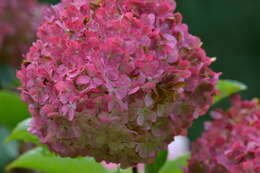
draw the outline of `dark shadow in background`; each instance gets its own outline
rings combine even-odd
[[[55,4],[61,1],[59,0],[39,0],[37,1],[42,2],[51,4]]]
[[[189,25],[191,33],[200,37],[204,43],[203,46],[206,49],[209,56],[215,56],[219,59],[213,65],[214,70],[223,72],[222,78],[235,79],[243,82],[248,85],[249,90],[242,94],[247,98],[260,97],[260,40],[260,0],[249,0],[251,1],[238,0],[177,0],[178,5],[178,10],[183,14],[185,23]]]

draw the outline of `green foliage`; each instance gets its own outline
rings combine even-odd
[[[27,105],[21,101],[21,100],[18,95],[18,94],[12,92],[6,91],[0,91],[0,124],[2,124],[8,127],[13,127],[18,123],[26,118],[30,115],[27,109]]]
[[[166,162],[166,163],[162,168],[160,172],[161,173],[183,173],[183,169],[186,165],[187,167],[187,161],[189,157],[189,155],[184,155],[186,156],[183,156],[176,160]]]
[[[5,165],[10,161],[15,158],[18,154],[18,146],[17,142],[14,141],[8,144],[8,145],[3,143],[4,139],[10,134],[9,130],[5,128],[0,126],[0,172],[3,172],[4,170]]]
[[[132,172],[131,168],[127,169],[121,169],[115,173],[132,173]],[[114,173],[114,172],[109,171],[109,172]]]
[[[46,148],[38,147],[26,153],[21,156],[16,160],[7,166],[7,170],[10,170],[14,168],[25,168],[37,170],[46,173],[84,173],[113,173],[116,171],[110,171],[105,169],[102,165],[98,163],[92,158],[78,158],[74,159],[68,158],[62,158],[54,154],[49,152]],[[186,155],[176,160],[165,162],[165,164],[158,173],[182,173],[182,168],[187,165],[187,160],[189,157],[189,155]],[[126,170],[120,170],[120,173],[131,173],[130,169]],[[145,172],[148,173],[153,173],[154,170],[151,169],[151,172]],[[165,155],[165,153],[161,155]]]
[[[155,163],[145,165],[145,173],[158,173],[163,166],[167,160],[168,152],[168,150],[164,150],[160,152],[156,158],[157,159],[153,162]]]
[[[75,159],[67,158],[63,158],[56,156],[52,153],[50,153],[47,149],[40,147],[38,147],[26,153],[21,156],[16,160],[7,166],[7,170],[9,170],[15,168],[27,168],[45,172],[46,173],[108,173],[108,172],[102,165],[97,163],[94,159],[90,158],[79,158]]]
[[[29,118],[19,123],[16,127],[12,132],[10,136],[5,140],[6,143],[11,141],[14,140],[24,140],[22,141],[27,142],[38,143],[39,141],[38,137],[35,136],[28,132],[29,124],[31,120],[31,118]]]
[[[214,101],[215,103],[219,101],[224,98],[228,97],[229,96],[240,91],[246,90],[247,88],[248,87],[244,84],[240,82],[232,80],[219,80],[219,81],[216,87],[217,89],[220,93],[219,95],[215,96]]]

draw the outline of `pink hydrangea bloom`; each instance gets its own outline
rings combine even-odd
[[[218,110],[212,113],[214,121],[210,123],[206,123],[206,131],[201,138],[196,141],[192,146],[192,156],[189,162],[189,167],[186,171],[186,173],[260,173],[260,105],[258,100],[246,101],[241,101],[239,96],[235,96],[232,101],[234,105],[227,111]]]
[[[50,9],[45,21],[39,29],[37,42],[31,48],[21,70],[16,74],[22,83],[21,94],[24,101],[28,103],[33,117],[30,131],[40,137],[42,143],[46,144],[53,151],[62,156],[92,156],[98,161],[120,163],[122,167],[127,167],[142,163],[151,163],[159,151],[166,148],[176,135],[184,134],[194,119],[206,112],[211,104],[219,74],[212,71],[209,67],[212,61],[201,47],[201,41],[188,33],[188,27],[182,23],[182,16],[178,13],[173,13],[175,9],[175,3],[171,0],[103,0],[96,1],[84,0],[66,0]]]
[[[42,5],[38,4],[36,0],[1,0],[0,3],[0,63],[9,63],[13,65],[17,65],[22,59],[23,54],[25,54],[28,50],[31,44],[35,40],[37,28],[42,20],[42,16],[41,12],[43,7]]]

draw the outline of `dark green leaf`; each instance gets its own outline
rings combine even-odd
[[[248,89],[246,88],[248,87],[244,84],[240,82],[232,80],[219,80],[219,81],[216,87],[217,89],[220,93],[216,96],[215,95],[214,101],[215,103],[221,100],[222,99],[227,97],[231,95],[240,91]]]
[[[164,150],[160,152],[156,158],[155,162],[152,164],[146,164],[145,167],[145,173],[158,173],[161,168],[162,168],[165,163],[167,159],[168,154],[168,150]]]
[[[14,140],[21,140],[27,142],[38,143],[39,141],[38,137],[28,132],[29,124],[31,120],[31,118],[29,118],[19,123],[16,128],[12,131],[11,135],[5,140],[6,143],[11,141]]]
[[[52,153],[51,154],[48,150],[41,147],[38,147],[26,153],[21,156],[16,160],[7,166],[7,170],[9,170],[15,168],[25,168],[32,169],[40,171],[42,171],[45,173],[107,173],[110,172],[106,170],[101,164],[97,163],[94,159],[90,158],[79,158],[75,159],[67,158],[63,158],[56,156]]]
[[[165,165],[164,165],[159,173],[183,173],[183,169],[186,165],[187,167],[187,161],[189,157],[189,155],[184,155],[186,156],[183,156],[176,160],[166,162]]]
[[[5,165],[13,159],[18,155],[18,146],[17,142],[14,141],[8,144],[4,144],[3,142],[6,137],[10,134],[9,130],[1,126],[0,127],[0,172],[3,172],[4,170]]]
[[[18,95],[18,94],[7,91],[0,91],[0,124],[2,124],[8,127],[15,127],[17,123],[18,123],[26,118],[30,115],[27,109],[27,105],[21,101]]]

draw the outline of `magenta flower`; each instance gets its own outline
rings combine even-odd
[[[214,121],[206,124],[206,131],[201,138],[196,141],[192,146],[192,156],[189,162],[189,168],[185,171],[188,173],[256,173],[260,172],[260,105],[258,100],[246,101],[241,101],[239,96],[235,96],[232,101],[233,106],[227,111],[218,110],[212,113]]]
[[[173,13],[175,9],[175,3],[171,0],[101,0],[97,1],[85,0],[66,0],[48,10],[48,15],[38,31],[38,40],[31,48],[21,70],[16,74],[22,83],[21,94],[24,101],[28,103],[33,117],[30,131],[40,137],[42,143],[47,144],[51,151],[55,152],[62,156],[76,157],[81,156],[92,156],[99,162],[104,161],[116,163],[120,163],[122,167],[127,167],[142,163],[151,163],[159,151],[166,148],[176,135],[183,135],[194,119],[206,112],[211,104],[219,74],[212,71],[209,67],[212,61],[201,47],[201,41],[188,33],[188,27],[182,23],[182,16],[178,13]]]
[[[41,12],[43,8],[43,5],[38,4],[36,0],[1,0],[0,3],[0,63],[8,63],[14,65],[18,65],[22,59],[23,56],[29,48],[36,37],[37,28],[42,20],[42,16]]]

